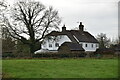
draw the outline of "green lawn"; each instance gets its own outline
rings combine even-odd
[[[49,60],[41,59],[33,59],[35,60],[29,59],[21,59],[19,60],[4,60],[2,61],[3,71],[4,77],[9,78],[9,77],[14,78],[117,78],[118,76],[118,59],[47,59]]]

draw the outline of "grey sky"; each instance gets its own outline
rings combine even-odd
[[[62,17],[62,25],[61,23],[60,28],[65,24],[68,30],[71,29],[75,28],[73,27],[78,27],[79,23],[76,23],[82,21],[85,27],[85,31],[86,30],[91,33],[91,34],[95,36],[100,33],[106,33],[108,37],[112,38],[116,38],[118,35],[118,1],[120,0],[36,0],[42,2],[44,5],[49,6],[53,6],[57,11],[58,9],[60,17]],[[7,0],[11,3],[17,0]]]

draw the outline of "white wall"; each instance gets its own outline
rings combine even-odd
[[[42,44],[41,45],[42,50],[43,49],[54,50],[58,50],[59,47],[56,47],[55,44],[58,43],[59,43],[59,45],[60,47],[62,43],[63,44],[65,42],[71,42],[71,41],[68,37],[67,35],[60,35],[56,37],[52,36],[51,35],[52,39],[45,38]],[[78,43],[83,45],[82,46],[85,50],[86,52],[89,51],[93,52],[96,51],[97,48],[100,48],[98,46],[100,45],[97,43],[90,43],[84,42],[80,42]],[[51,46],[53,47],[49,47],[49,44],[53,45]],[[87,48],[86,46],[87,43]],[[93,48],[92,46],[93,44]],[[96,47],[96,45],[97,45],[97,46]]]
[[[96,51],[97,48],[99,48],[99,44],[97,43],[91,43],[81,42],[79,43],[83,45],[82,46],[85,50],[86,52],[89,51],[93,52]],[[87,43],[87,48],[86,46]],[[93,46],[92,47],[92,45],[93,45]]]
[[[91,52],[97,51],[95,50],[100,47],[97,47],[100,45],[97,43],[91,43],[83,42],[79,42],[79,41],[73,34],[73,36],[79,44],[82,44],[82,46],[86,52],[88,51]],[[86,47],[86,45],[87,45],[87,46]]]
[[[54,36],[50,36],[54,39],[51,39],[45,38],[41,46],[42,49],[55,50],[57,50],[59,47],[56,47],[55,44],[58,43],[60,47],[61,45],[62,44],[65,42],[71,42],[71,40],[65,35],[60,35],[54,38]],[[50,43],[52,46],[53,47],[49,47]]]

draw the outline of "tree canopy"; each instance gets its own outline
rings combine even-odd
[[[99,43],[99,47],[102,48],[106,48],[110,46],[109,42],[110,44],[110,40],[111,39],[107,38],[106,34],[102,33],[101,33],[96,36],[98,37],[96,37]]]
[[[42,40],[45,36],[45,35],[53,30],[59,30],[59,27],[58,27],[61,22],[61,19],[58,14],[58,11],[53,9],[53,7],[51,7],[51,6],[47,8],[46,6],[39,2],[31,1],[18,1],[18,2],[14,4],[14,6],[10,8],[9,12],[9,16],[5,14],[4,19],[5,26],[10,35],[11,36],[16,39],[19,40],[25,44],[29,45],[30,49],[30,52],[33,53],[35,49],[34,48],[34,47],[38,41]]]

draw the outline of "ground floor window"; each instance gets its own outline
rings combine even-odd
[[[59,43],[55,43],[55,47],[59,47]]]
[[[98,44],[96,44],[96,47],[98,47]]]
[[[93,49],[93,44],[91,46]]]
[[[85,44],[85,48],[86,47],[89,45]]]
[[[49,44],[49,47],[52,47],[52,44]]]

